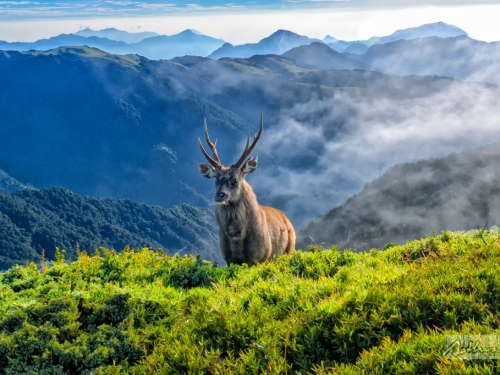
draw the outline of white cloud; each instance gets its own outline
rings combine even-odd
[[[31,2],[27,1],[0,1],[0,6],[5,5],[24,5],[31,4]],[[35,2],[34,4],[36,4]]]
[[[176,7],[176,4],[171,3],[169,4],[164,4],[166,3],[160,4],[153,4],[147,3],[141,2],[143,3],[136,3],[138,7],[145,9],[157,9],[155,10],[164,9],[171,9],[172,7]]]
[[[315,99],[303,104],[298,104],[291,109],[282,111],[278,124],[267,131],[259,146],[261,150],[273,156],[275,164],[267,169],[264,164],[260,172],[253,177],[256,186],[267,195],[288,193],[309,194],[338,189],[340,185],[356,187],[353,191],[360,189],[365,183],[381,175],[386,169],[395,164],[445,155],[451,152],[487,144],[500,140],[500,92],[496,89],[485,89],[479,86],[456,83],[428,96],[404,99],[381,95],[367,96],[352,95],[347,91],[338,93],[330,99]],[[292,160],[311,159],[310,165],[297,169]],[[336,132],[335,136],[328,135]]]
[[[223,6],[202,6],[198,4],[193,3],[189,4],[186,4],[186,9],[188,10],[201,12],[199,11],[217,11],[232,10],[230,11],[238,10],[242,10],[246,8],[244,5],[228,4],[227,4]]]

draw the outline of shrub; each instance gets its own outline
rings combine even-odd
[[[90,256],[82,252],[76,261],[68,264],[60,258],[41,271],[33,264],[13,267],[0,277],[0,373],[11,374],[34,373],[60,374],[227,373],[305,374],[414,373],[499,373],[498,361],[460,361],[445,357],[445,337],[454,334],[498,334],[500,322],[500,233],[480,230],[473,234],[446,232],[399,246],[392,244],[385,249],[362,253],[316,248],[309,252],[298,251],[272,262],[252,267],[243,266],[219,267],[192,256],[174,257],[146,248],[137,250],[125,249],[121,254],[103,249]]]

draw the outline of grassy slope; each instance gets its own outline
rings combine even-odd
[[[446,359],[443,354],[446,335],[456,333],[485,334],[498,333],[500,322],[500,236],[498,232],[477,231],[474,235],[448,232],[381,251],[360,254],[318,249],[307,253],[296,252],[275,262],[254,267],[238,266],[214,268],[206,262],[192,258],[170,257],[147,249],[117,253],[105,251],[91,256],[80,254],[78,260],[68,265],[59,260],[39,271],[33,264],[24,267],[16,266],[0,277],[0,371],[7,374],[38,373],[108,373],[121,374],[189,373],[238,374],[261,373],[273,374],[294,373],[389,373],[396,374],[419,373],[494,373],[500,370],[499,363],[485,361],[467,362]]]

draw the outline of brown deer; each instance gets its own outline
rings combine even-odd
[[[244,152],[238,161],[230,167],[224,167],[221,163],[216,148],[217,140],[211,143],[205,118],[205,132],[206,140],[213,154],[213,158],[209,156],[203,147],[200,138],[199,143],[201,151],[211,165],[203,164],[198,165],[199,171],[202,176],[209,179],[215,179],[216,187],[216,193],[214,197],[216,204],[215,213],[220,227],[219,232],[219,237],[221,252],[228,265],[245,263],[251,265],[277,258],[285,253],[290,253],[295,247],[296,236],[293,226],[283,212],[274,208],[259,205],[255,193],[244,177],[248,174],[253,173],[257,168],[258,157],[251,157],[245,161],[257,143],[263,131],[263,115],[261,114],[260,130],[249,147],[250,133],[248,136]]]

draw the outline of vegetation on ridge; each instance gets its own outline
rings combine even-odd
[[[129,200],[80,196],[62,188],[49,188],[47,189],[27,189],[11,194],[0,191],[0,270],[8,268],[15,264],[23,264],[27,261],[39,262],[43,248],[47,259],[53,260],[56,247],[66,248],[67,259],[75,259],[77,246],[90,252],[101,246],[121,250],[127,245],[134,247],[150,246],[154,248],[161,248],[172,254],[180,250],[190,253],[198,254],[206,259],[223,262],[218,245],[217,228],[212,209],[195,207],[185,204],[167,209],[156,206],[150,206]]]
[[[44,262],[40,271],[34,264],[14,267],[0,277],[0,372],[7,374],[84,374],[227,373],[244,374],[255,373],[276,374],[379,373],[404,374],[410,373],[483,374],[499,372],[500,364],[491,360],[465,361],[445,358],[445,337],[452,334],[498,334],[500,322],[500,236],[498,232],[476,231],[473,235],[447,232],[384,250],[358,254],[333,248],[327,251],[313,246],[310,252],[296,252],[277,261],[252,267],[238,266],[219,268],[194,257],[173,257],[147,249],[135,251],[127,249],[120,254],[102,249],[94,254],[79,253],[76,262],[65,264],[61,251],[50,265]]]

